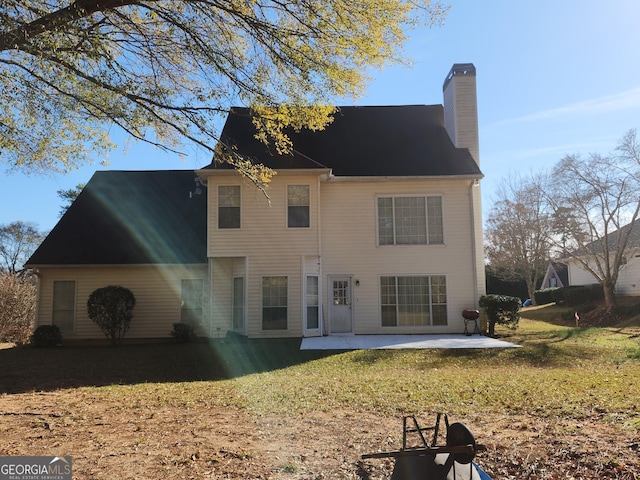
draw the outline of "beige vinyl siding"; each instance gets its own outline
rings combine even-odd
[[[76,285],[75,321],[73,334],[65,334],[63,339],[103,339],[104,335],[88,316],[86,305],[89,296],[95,289],[110,285],[120,285],[131,290],[136,298],[136,305],[134,309],[134,316],[125,338],[158,338],[170,336],[172,324],[180,322],[181,279],[205,279],[205,289],[208,288],[206,265],[193,266],[152,266],[102,267],[98,266],[76,267],[45,267],[39,269],[39,281],[40,299],[37,311],[37,325],[50,324],[52,320],[52,305],[53,281],[74,280]],[[205,320],[208,312],[205,300]]]
[[[237,263],[234,259],[242,258],[242,271],[246,272],[246,332],[249,337],[294,337],[303,335],[304,289],[304,275],[312,271],[319,275],[323,332],[327,333],[328,315],[329,277],[333,275],[350,275],[353,283],[353,332],[357,334],[380,333],[421,333],[462,332],[465,326],[460,311],[477,307],[478,287],[474,267],[471,204],[471,180],[404,179],[352,180],[337,179],[321,180],[315,175],[284,172],[275,176],[268,191],[269,200],[253,186],[233,176],[215,175],[208,178],[209,192],[215,192],[219,184],[242,184],[242,224],[239,230],[222,230],[217,228],[217,195],[210,196],[208,249],[211,260],[213,299],[212,324],[225,332],[231,328],[232,288]],[[382,327],[380,309],[380,276],[412,276],[440,275],[446,277],[448,325],[444,326]],[[438,196],[442,198],[444,244],[379,246],[377,239],[377,197],[400,196]],[[288,280],[287,330],[262,330],[262,277],[286,276]],[[287,228],[287,185],[310,185],[310,228]]]
[[[357,182],[331,181],[322,183],[322,269],[325,283],[329,275],[351,275],[353,280],[353,307],[354,333],[420,333],[461,332],[464,328],[461,311],[468,308],[475,308],[475,284],[473,276],[473,255],[469,190],[469,180],[400,180],[381,182]],[[448,310],[448,325],[444,327],[429,327],[381,328],[379,276],[408,276],[412,275],[444,275],[446,279]],[[391,195],[441,196],[443,205],[444,245],[411,245],[377,246],[377,233],[376,198]],[[325,296],[324,312],[329,311]]]
[[[235,176],[212,176],[208,178],[209,201],[208,222],[209,228],[208,257],[251,257],[265,255],[313,255],[318,253],[318,175],[294,175],[278,174],[272,180],[267,192],[269,199],[254,185]],[[218,229],[217,185],[241,185],[241,229]],[[310,228],[287,228],[287,185],[306,185],[310,185]]]
[[[234,276],[245,276],[246,300],[246,332],[249,337],[291,337],[302,336],[302,296],[304,258],[309,256],[317,258],[319,254],[319,231],[318,192],[319,181],[317,175],[288,175],[284,173],[274,177],[267,191],[269,199],[253,185],[236,177],[212,176],[208,178],[209,192],[215,192],[220,184],[229,185],[242,184],[241,203],[241,229],[217,229],[217,197],[210,193],[208,253],[211,258],[213,299],[212,325],[225,333],[231,329],[232,311],[232,288]],[[288,280],[288,291],[287,328],[283,330],[262,330],[262,278],[266,276],[286,276]],[[310,228],[288,228],[287,223],[287,185],[309,185],[310,197]],[[233,261],[242,257],[242,269],[234,268]]]

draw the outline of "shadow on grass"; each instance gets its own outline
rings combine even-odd
[[[109,346],[66,346],[54,348],[16,348],[0,350],[0,393],[20,393],[34,391],[50,391],[65,388],[127,384],[225,380],[251,374],[284,368],[333,355],[333,351],[300,351],[300,339],[282,339],[254,340],[230,338],[180,344],[172,343],[132,344],[113,347]]]

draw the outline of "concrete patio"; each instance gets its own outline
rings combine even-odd
[[[300,350],[349,350],[372,349],[452,349],[475,348],[517,348],[521,346],[504,341],[480,335],[467,336],[460,334],[436,334],[432,335],[336,335],[302,338]]]

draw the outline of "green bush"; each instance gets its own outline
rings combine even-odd
[[[57,325],[39,325],[31,336],[31,344],[36,347],[53,347],[61,344],[62,338],[60,330]]]
[[[87,304],[88,316],[99,326],[101,330],[107,337],[111,339],[112,344],[120,343],[129,328],[133,315],[133,311],[136,301],[132,292],[127,288],[120,286],[107,286],[95,290],[89,297]]]
[[[552,298],[555,303],[558,304],[562,303],[564,300],[565,287],[560,287],[551,292]]]
[[[495,325],[500,324],[512,329],[516,329],[518,325],[520,317],[520,307],[521,303],[520,298],[508,296],[491,294],[482,296],[479,301],[479,305],[483,308],[487,316],[488,322],[488,334],[492,337],[495,333]]]
[[[575,306],[585,304],[593,301],[594,300],[604,298],[604,293],[601,284],[592,284],[594,285],[580,286],[573,286],[565,287],[564,292],[564,302],[570,306]]]
[[[553,297],[554,292],[560,288],[555,287],[553,288],[548,288],[535,291],[534,294],[535,300],[537,305],[545,305],[551,303],[555,301]]]
[[[180,342],[186,343],[191,341],[196,338],[195,330],[193,326],[185,323],[174,323],[173,328],[171,334],[174,339]]]

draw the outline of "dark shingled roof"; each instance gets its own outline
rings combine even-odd
[[[52,265],[131,264],[183,264],[206,263],[206,192],[190,197],[190,193],[195,191],[195,175],[192,170],[174,171],[97,171],[83,190],[58,223],[28,261],[27,266]]]
[[[629,230],[632,230],[629,236],[628,242],[626,246],[627,249],[640,247],[640,219],[634,222],[626,225],[610,233],[605,237],[600,238],[585,245],[586,253],[592,252],[590,253],[600,254],[604,253],[604,240],[606,239],[610,252],[616,251],[619,242],[622,242],[625,235],[629,234]],[[582,250],[579,249],[571,253],[575,256],[579,256],[583,254]]]
[[[281,156],[271,153],[269,148],[254,138],[255,130],[246,108],[233,108],[226,122],[220,138],[227,144],[234,145],[239,153],[274,169],[298,168],[303,169],[330,168],[335,176],[482,176],[479,168],[467,148],[455,148],[445,129],[442,105],[410,105],[406,106],[390,106],[340,107],[331,124],[321,131],[288,132],[293,142],[295,151],[291,155]],[[231,167],[226,163],[218,164],[214,162],[205,169],[226,169]]]

